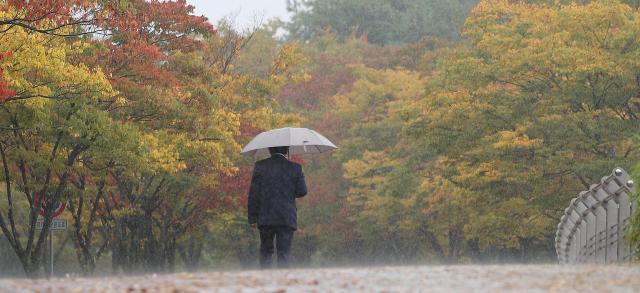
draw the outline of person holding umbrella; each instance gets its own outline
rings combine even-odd
[[[288,160],[288,154],[319,153],[328,150],[338,148],[317,132],[304,128],[282,128],[261,133],[257,136],[243,149],[242,154],[254,155],[265,154],[267,149],[271,157],[256,162],[249,191],[248,210],[248,221],[252,229],[258,228],[260,232],[260,265],[262,269],[271,268],[274,250],[274,239],[277,252],[277,265],[281,268],[288,267],[294,231],[297,229],[297,216],[296,199],[307,195],[307,189],[304,175],[301,165]]]

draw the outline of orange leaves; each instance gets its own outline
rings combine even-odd
[[[100,10],[97,1],[83,0],[70,1],[68,0],[45,0],[35,1],[13,0],[7,0],[0,10],[9,10],[13,12],[13,17],[2,20],[6,24],[17,25],[44,33],[53,33],[68,26],[83,25],[87,25],[91,23],[95,17],[95,13]]]
[[[1,103],[6,99],[16,94],[15,90],[8,88],[8,81],[4,80],[3,79],[3,71],[1,67],[0,68],[0,103]],[[12,56],[12,52],[3,52],[5,53],[0,53],[0,61],[1,63],[3,59],[9,58]]]
[[[240,166],[238,172],[230,176],[221,176],[219,184],[215,189],[208,190],[208,196],[209,208],[217,208],[222,211],[235,211],[242,210],[247,207],[249,186],[252,178],[253,168],[249,166]]]
[[[7,0],[7,4],[19,10],[24,10],[26,17],[33,19],[49,19],[59,21],[63,21],[64,17],[68,16],[70,9],[67,5],[66,1],[62,0],[47,0],[37,1],[11,0]]]
[[[189,52],[202,48],[204,44],[196,36],[209,35],[214,33],[213,27],[207,22],[206,18],[192,15],[193,8],[184,1],[153,1],[133,0],[124,5],[114,4],[110,6],[111,14],[102,24],[107,29],[113,32],[113,37],[104,41],[105,46],[110,50],[102,52],[101,65],[110,76],[114,86],[120,90],[147,91],[151,85],[158,89],[175,87],[179,85],[179,78],[165,66],[169,61],[167,56],[176,51]]]

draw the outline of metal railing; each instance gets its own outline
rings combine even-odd
[[[632,260],[632,250],[628,243],[623,239],[632,214],[636,207],[636,203],[632,201],[631,196],[635,191],[634,183],[630,175],[621,168],[615,168],[611,175],[603,177],[599,183],[591,185],[589,190],[580,192],[578,196],[572,200],[561,219],[556,234],[555,242],[559,263],[607,263]]]

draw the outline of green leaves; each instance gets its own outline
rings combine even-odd
[[[468,12],[478,1],[474,0],[458,0],[454,1],[432,0],[411,0],[393,1],[383,0],[367,1],[324,0],[320,1],[291,1],[288,8],[293,14],[292,22],[287,27],[292,37],[308,40],[315,38],[325,29],[330,27],[342,40],[353,35],[358,37],[365,36],[372,44],[388,45],[417,42],[426,36],[446,37],[456,39],[459,35],[459,31]]]

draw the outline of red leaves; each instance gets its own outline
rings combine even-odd
[[[104,42],[109,51],[103,52],[99,60],[103,62],[102,66],[115,88],[124,93],[131,92],[142,93],[151,86],[155,88],[171,88],[179,86],[179,79],[167,64],[169,55],[174,51],[189,52],[201,48],[204,44],[195,36],[213,34],[214,30],[204,17],[191,15],[194,9],[183,0],[173,1],[157,1],[131,0],[125,9],[114,2],[108,6],[111,11],[110,17],[104,19],[103,26],[113,33],[113,37]]]
[[[7,98],[14,96],[16,94],[15,90],[12,90],[8,88],[8,81],[3,80],[3,71],[0,67],[0,103],[4,102]],[[0,53],[0,63],[3,59],[7,58],[9,58],[12,56],[12,52],[3,52],[5,53]]]
[[[14,94],[15,96],[15,91],[8,88],[8,82],[6,81],[0,81],[0,102],[2,102],[8,98],[13,96]],[[1,75],[0,76],[1,79]]]
[[[242,119],[241,121],[240,128],[240,134],[234,138],[238,141],[244,138],[245,138],[249,139],[254,137],[260,133],[264,131],[264,129],[254,126],[252,122],[246,119]]]
[[[13,54],[12,52],[3,52],[5,53],[0,53],[0,61],[4,60],[2,59],[10,58],[14,55]]]
[[[217,190],[211,190],[211,199],[223,210],[231,211],[232,210],[241,210],[245,209],[248,202],[248,193],[253,171],[253,166],[240,166],[238,172],[231,176],[223,176],[220,180]]]
[[[47,0],[35,1],[13,0],[7,0],[7,4],[19,10],[24,9],[27,13],[27,17],[38,18],[52,18],[56,16],[54,15],[61,14],[65,10],[68,12],[68,9],[65,9],[65,0]]]
[[[313,58],[314,67],[310,72],[311,79],[305,82],[290,84],[284,87],[277,99],[281,104],[290,104],[303,109],[311,111],[316,111],[320,110],[321,105],[331,104],[331,97],[340,92],[348,92],[356,79],[351,70],[344,65],[349,63],[352,60],[342,60],[326,54],[322,54]]]
[[[79,19],[84,19],[87,11],[96,6],[95,1],[85,1],[79,0],[75,1],[55,0],[39,0],[35,1],[15,0],[7,0],[6,4],[14,8],[18,11],[20,18],[27,22],[33,22],[37,23],[46,20],[53,20],[58,25],[64,24],[77,21]]]
[[[191,51],[201,47],[201,42],[195,39],[195,35],[209,35],[215,33],[213,26],[207,22],[207,17],[192,15],[193,6],[187,5],[185,0],[173,1],[154,1],[132,0],[130,3],[131,9],[124,10],[117,6],[113,7],[113,16],[106,20],[107,26],[118,33],[123,38],[129,41],[133,40],[144,41],[159,48],[163,51],[172,50]]]

